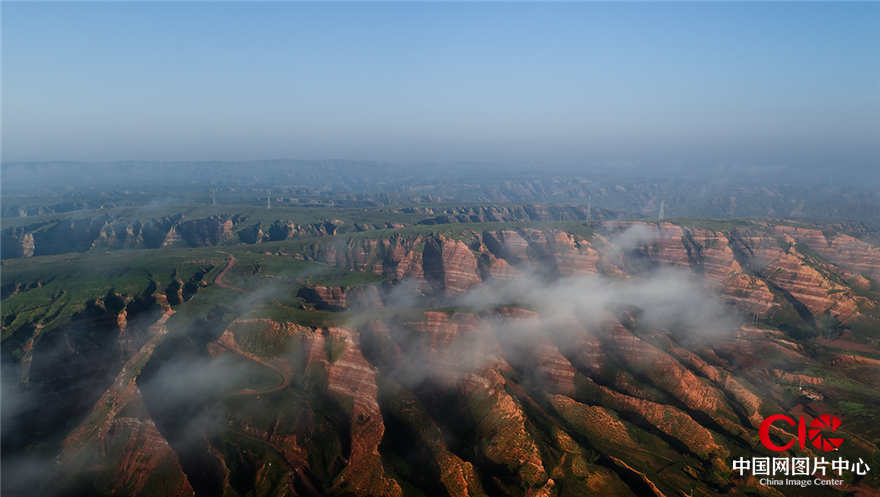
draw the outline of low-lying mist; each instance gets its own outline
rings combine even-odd
[[[385,294],[384,303],[388,317],[379,319],[391,330],[403,360],[394,366],[396,379],[411,386],[434,379],[444,382],[455,381],[464,375],[503,360],[516,367],[533,361],[534,346],[553,343],[565,356],[585,338],[606,339],[610,324],[623,320],[633,321],[639,329],[665,332],[682,342],[698,344],[732,335],[741,324],[741,315],[731,306],[723,302],[717,291],[702,278],[686,271],[672,268],[661,268],[632,277],[612,277],[601,275],[580,275],[548,280],[538,272],[525,270],[516,279],[488,281],[461,295],[431,300],[431,306],[425,307],[418,296],[419,285],[407,282]],[[430,309],[447,315],[446,324],[450,329],[424,332],[428,318],[416,309]],[[349,327],[362,327],[375,317],[374,312],[361,308],[352,313]]]

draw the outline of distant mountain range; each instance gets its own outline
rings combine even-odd
[[[880,168],[866,168],[863,172],[788,168],[679,168],[506,166],[487,164],[391,164],[374,162],[329,160],[325,161],[276,160],[240,162],[128,162],[87,163],[61,162],[3,164],[3,217],[31,216],[87,209],[178,203],[212,203],[264,205],[269,195],[277,205],[316,205],[362,207],[410,204],[475,203],[531,203],[588,205],[638,216],[657,216],[662,201],[666,217],[776,217],[874,222],[880,218]]]

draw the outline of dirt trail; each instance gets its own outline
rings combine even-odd
[[[289,385],[292,372],[285,364],[275,364],[240,348],[236,342],[233,334],[227,330],[216,342],[226,350],[274,371],[279,377],[279,384],[261,389],[244,388],[231,395],[261,395],[283,390]],[[287,458],[283,448],[271,442],[240,430],[233,430],[238,434],[265,445],[276,453],[287,465],[292,471],[288,483],[288,488],[295,491],[294,478],[298,477],[300,482],[314,495],[318,495],[318,493],[304,470],[308,465],[306,461],[292,461]],[[233,255],[227,252],[217,251],[228,256],[227,266],[214,278],[217,286],[243,293],[247,293],[243,289],[225,283],[223,279],[227,273],[237,261]]]
[[[273,363],[242,349],[235,340],[234,334],[227,329],[215,343],[219,345],[224,349],[241,357],[273,370],[280,378],[280,382],[276,385],[260,389],[244,388],[230,395],[237,396],[261,395],[282,390],[289,385],[292,374],[290,367],[286,362],[278,363]],[[260,437],[239,429],[232,429],[237,434],[264,445],[275,452],[286,464],[291,471],[289,475],[288,486],[291,490],[296,491],[294,481],[298,479],[299,483],[304,486],[308,495],[320,495],[307,473],[309,463],[304,459],[291,460],[288,456],[288,452],[282,447],[270,440]]]
[[[259,395],[273,392],[281,390],[287,387],[290,381],[291,372],[283,370],[283,365],[277,365],[263,359],[256,355],[241,349],[236,342],[234,336],[227,330],[223,334],[217,343],[227,350],[247,359],[257,363],[272,370],[281,378],[277,385],[257,390],[246,388],[235,393],[232,395]],[[218,286],[239,292],[246,293],[243,289],[225,283],[223,279],[227,272],[233,267],[237,260],[232,254],[222,251],[217,252],[228,256],[228,261],[226,267],[215,277],[215,282]]]
[[[234,265],[237,261],[235,257],[231,254],[226,252],[219,251],[217,252],[228,256],[227,266],[219,273],[215,279],[215,283],[220,287],[230,289],[242,293],[246,292],[241,288],[226,284],[223,279],[226,274]]]
[[[286,363],[275,363],[266,360],[254,354],[241,349],[236,342],[233,334],[227,329],[221,336],[217,343],[230,352],[234,353],[246,359],[268,368],[275,372],[280,378],[279,383],[273,386],[264,388],[258,390],[249,388],[242,389],[231,395],[260,395],[279,391],[285,388],[289,385],[292,372]]]

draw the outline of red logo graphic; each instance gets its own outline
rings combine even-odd
[[[797,424],[794,419],[786,415],[778,414],[767,417],[762,423],[759,430],[759,436],[763,445],[770,450],[780,452],[787,450],[794,445],[795,440],[791,440],[787,444],[780,446],[775,444],[770,438],[769,432],[772,424],[777,421],[781,420],[793,427],[798,426],[798,434],[797,441],[801,450],[805,448],[807,440],[817,449],[824,451],[834,451],[843,443],[844,438],[826,438],[822,432],[835,432],[841,424],[839,417],[828,414],[824,414],[814,419],[807,425],[803,416],[799,416]]]

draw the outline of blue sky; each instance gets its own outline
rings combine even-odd
[[[3,160],[40,160],[336,158],[412,161],[473,160],[546,162],[687,160],[762,162],[834,161],[846,165],[876,161],[880,135],[880,4],[688,3],[546,4],[452,3],[20,3],[3,3]]]

